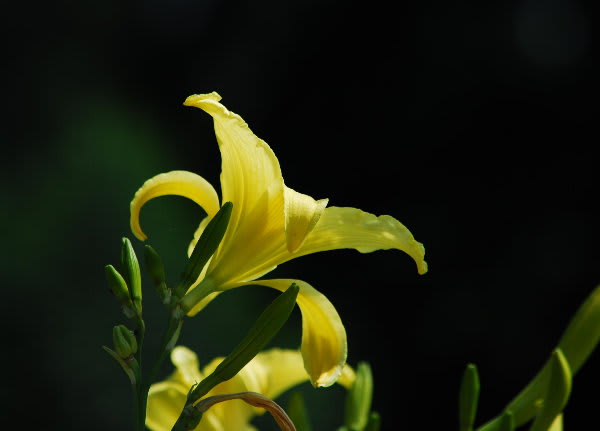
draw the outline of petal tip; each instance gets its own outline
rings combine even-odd
[[[186,106],[190,106],[199,107],[203,102],[208,101],[219,102],[222,98],[218,93],[213,91],[214,92],[202,94],[197,94],[191,95],[187,97],[183,104]]]

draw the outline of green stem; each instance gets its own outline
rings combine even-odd
[[[144,321],[140,315],[137,315],[136,322],[137,326],[136,337],[138,346],[138,350],[135,355],[138,365],[138,370],[136,374],[136,384],[134,388],[134,413],[135,417],[134,422],[134,431],[145,431],[145,409],[147,394],[148,393],[143,391],[144,385],[142,379],[142,351],[145,334],[145,325]]]
[[[134,415],[133,419],[134,421],[134,429],[135,431],[139,431],[139,423],[140,419],[139,412],[139,392],[138,387],[139,389],[139,384],[134,385],[136,386],[132,386],[133,411]]]
[[[137,426],[136,431],[141,431],[145,430],[145,426],[146,410],[148,394],[151,385],[159,371],[164,361],[178,340],[183,322],[182,318],[172,316],[169,319],[162,341],[158,356],[154,363],[150,373],[148,377],[139,383],[138,396],[139,401],[137,405]]]

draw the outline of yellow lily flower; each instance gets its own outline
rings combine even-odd
[[[415,259],[420,275],[427,271],[423,245],[416,241],[408,229],[397,220],[387,214],[378,217],[355,208],[327,207],[328,199],[317,200],[291,189],[284,184],[278,160],[269,146],[252,132],[242,118],[221,104],[219,94],[213,93],[188,96],[184,104],[202,109],[213,117],[216,135],[222,158],[221,184],[222,202],[233,202],[233,209],[226,233],[219,247],[205,268],[197,284],[191,288],[182,301],[183,310],[193,315],[222,291],[245,285],[258,284],[283,291],[294,281],[300,289],[297,301],[302,313],[303,329],[301,348],[306,369],[314,386],[328,386],[334,383],[346,361],[347,350],[346,332],[337,312],[327,298],[306,282],[290,279],[256,280],[280,264],[300,256],[327,250],[350,248],[366,253],[382,249],[400,249]],[[131,204],[131,229],[136,236],[143,241],[147,238],[140,226],[139,217],[142,206],[151,199],[166,195],[177,195],[189,198],[201,206],[207,214],[196,232],[188,250],[190,254],[204,228],[220,207],[217,191],[203,178],[188,171],[173,171],[158,175],[146,181],[136,193]]]
[[[259,393],[273,400],[290,388],[308,380],[308,375],[303,366],[301,352],[276,348],[260,353],[253,359],[233,378],[218,385],[209,392],[205,397],[249,391]],[[151,385],[148,397],[146,426],[153,431],[170,431],[175,423],[185,404],[187,394],[190,388],[212,372],[224,358],[216,358],[200,371],[198,359],[194,352],[183,346],[178,346],[171,352],[171,359],[176,368],[174,372],[167,380]],[[194,431],[256,431],[250,424],[251,418],[263,413],[263,409],[253,407],[240,400],[232,400],[220,404],[216,404],[204,413],[201,421]],[[354,371],[346,365],[338,382],[347,388],[351,387],[355,377]]]

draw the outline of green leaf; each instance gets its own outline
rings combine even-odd
[[[570,367],[572,376],[576,373],[596,347],[600,339],[600,286],[597,286],[580,307],[570,322],[559,341],[558,346]],[[530,382],[504,409],[513,413],[516,427],[521,426],[533,418],[538,412],[538,405],[543,398],[550,378],[550,359]],[[487,431],[489,427],[482,427],[480,431]]]
[[[472,431],[476,415],[480,389],[480,382],[476,366],[473,364],[468,364],[463,375],[459,395],[459,427],[460,431]]]
[[[202,233],[183,272],[181,280],[173,291],[180,299],[198,279],[205,265],[217,249],[225,234],[230,219],[233,206],[232,202],[225,202],[218,212],[210,221]]]
[[[304,398],[301,392],[295,390],[290,396],[287,406],[287,413],[290,418],[296,427],[296,431],[311,431],[312,429],[309,418],[308,413],[306,409]]]
[[[122,239],[121,258],[121,262],[124,274],[124,277],[130,290],[130,294],[138,315],[141,315],[142,307],[142,295],[141,276],[139,264],[135,252],[129,239],[124,237]]]
[[[498,431],[514,431],[515,429],[514,418],[511,412],[505,412],[500,418]]]
[[[362,431],[368,423],[371,406],[373,391],[373,381],[371,369],[368,363],[364,362],[360,362],[357,367],[356,376],[356,380],[348,392],[346,397],[345,412],[345,424],[350,430],[357,431]]]
[[[290,287],[276,298],[261,314],[242,341],[236,347],[216,368],[213,372],[198,384],[188,395],[188,404],[196,401],[206,394],[216,385],[232,378],[252,359],[258,354],[280,329],[289,317],[295,305],[299,287],[293,282]]]
[[[550,360],[550,376],[547,389],[545,394],[541,408],[533,423],[529,431],[547,431],[557,416],[561,413],[568,401],[571,390],[571,371],[568,362],[560,349],[556,349],[553,354]]]
[[[600,286],[597,286],[580,307],[570,322],[559,342],[558,346],[566,358],[570,367],[572,374],[575,374],[585,362],[597,345],[600,339]]]

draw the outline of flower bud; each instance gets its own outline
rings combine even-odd
[[[165,274],[163,261],[156,251],[151,246],[147,245],[145,247],[145,259],[146,267],[154,284],[159,296],[164,304],[170,303],[171,291],[167,286],[165,280]]]
[[[123,360],[132,356],[136,353],[138,349],[137,342],[135,335],[126,326],[122,325],[118,325],[113,328],[113,342],[116,352]]]
[[[131,243],[127,238],[122,238],[121,261],[125,278],[130,291],[131,298],[136,308],[137,314],[141,314],[142,305],[141,304],[142,299],[141,276],[139,264]]]
[[[128,288],[126,282],[117,270],[111,265],[105,265],[105,274],[110,288],[112,292],[117,298],[123,307],[123,311],[127,317],[131,317],[134,315],[133,306]]]

